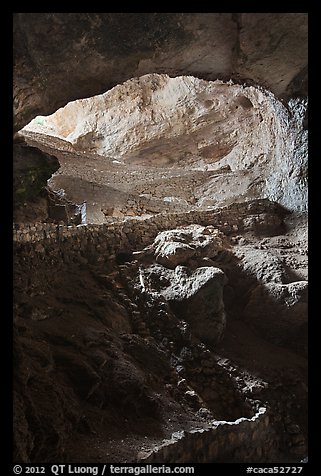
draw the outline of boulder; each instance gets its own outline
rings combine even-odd
[[[211,345],[215,344],[220,341],[223,335],[226,322],[223,299],[223,287],[226,282],[226,278],[223,271],[212,266],[202,267],[192,270],[185,266],[177,266],[174,270],[166,268],[158,264],[155,264],[141,271],[141,277],[147,292],[157,293],[165,299],[176,316],[180,319],[186,320],[189,324],[193,333],[203,341]]]
[[[297,349],[306,346],[308,319],[308,281],[298,281],[287,284],[271,283],[258,284],[250,293],[248,302],[244,310],[244,318],[263,334],[265,338],[279,344],[285,344],[292,348]]]
[[[157,263],[161,264],[166,267],[172,269],[181,264],[185,264],[192,259],[199,259],[213,257],[217,255],[222,249],[223,241],[222,234],[212,226],[189,225],[189,226],[166,231],[159,233],[155,239],[152,247]]]

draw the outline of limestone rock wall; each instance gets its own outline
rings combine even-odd
[[[302,271],[297,272],[290,249],[288,256],[283,256],[285,252],[282,248],[277,259],[274,252],[258,251],[258,245],[244,246],[242,235],[250,234],[263,245],[266,236],[281,235],[285,230],[284,218],[287,212],[276,204],[261,200],[219,209],[168,214],[160,214],[144,219],[111,219],[109,224],[70,226],[47,224],[22,225],[16,224],[14,228],[14,253],[18,255],[26,254],[35,261],[50,265],[61,261],[67,263],[80,260],[85,264],[107,264],[121,254],[129,255],[150,246],[159,232],[196,223],[203,226],[213,226],[226,235],[233,247],[233,251],[226,254],[226,264],[223,250],[218,257],[197,266],[215,266],[223,269],[229,280],[228,288],[234,298],[228,297],[229,306],[228,310],[237,320],[242,315],[244,320],[251,322],[256,329],[273,342],[281,339],[284,344],[291,347],[291,336],[296,336],[301,350],[304,349],[307,320],[307,303],[306,260],[303,255]],[[268,312],[257,314],[263,302]]]
[[[13,170],[14,174],[13,189],[13,196],[15,204],[32,199],[38,198],[41,191],[46,185],[47,181],[51,176],[59,167],[59,163],[56,157],[49,155],[34,147],[29,147],[25,144],[15,144],[13,151]]]
[[[308,109],[308,105],[306,97],[299,99],[294,99],[289,101],[289,127],[288,148],[287,152],[281,156],[275,156],[271,162],[266,180],[266,186],[267,194],[271,200],[277,201],[288,208],[300,211],[306,210],[308,205],[308,132],[306,129],[306,117]]]

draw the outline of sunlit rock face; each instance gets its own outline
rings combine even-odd
[[[306,193],[307,133],[302,126],[307,105],[305,100],[294,100],[291,111],[287,108],[269,92],[252,86],[246,86],[220,81],[205,81],[191,76],[171,78],[167,75],[149,74],[138,78],[134,78],[100,95],[71,102],[50,116],[37,117],[21,131],[26,138],[61,150],[93,156],[97,154],[97,162],[110,164],[119,163],[125,167],[143,166],[170,169],[209,171],[223,170],[222,174],[210,176],[203,183],[195,185],[193,193],[198,206],[219,205],[242,199],[265,197],[270,198],[294,210],[301,210],[306,208]]]
[[[15,135],[14,158],[13,301],[14,373],[14,461],[40,464],[61,461],[126,463],[266,463],[278,461],[289,464],[305,462],[308,452],[307,321],[308,271],[307,214],[286,211],[305,209],[307,201],[307,13],[15,13],[14,18],[14,131],[18,131],[34,118],[34,122]]]
[[[95,97],[71,102],[49,117],[37,118],[26,127],[26,131],[33,129],[40,133],[46,133],[67,143],[57,141],[57,145],[86,153],[94,152],[101,155],[135,164],[159,166],[204,167],[213,165],[222,160],[233,169],[249,168],[257,162],[263,162],[279,149],[278,153],[284,152],[284,137],[278,137],[278,144],[273,138],[282,134],[281,127],[286,125],[286,112],[279,102],[271,95],[252,87],[245,88],[239,85],[227,84],[220,81],[208,82],[192,77],[171,78],[166,75],[157,75],[153,74],[129,81]]]

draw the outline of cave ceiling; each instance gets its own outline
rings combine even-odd
[[[229,79],[262,85],[278,96],[286,98],[291,95],[306,93],[307,61],[307,13],[139,13],[17,13],[14,17],[14,130],[18,130],[39,114],[49,115],[69,101],[99,94],[131,78],[150,73],[164,73],[171,76],[192,75],[206,80]]]

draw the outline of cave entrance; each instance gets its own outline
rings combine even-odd
[[[269,195],[268,181],[275,161],[281,155],[287,153],[291,139],[284,122],[285,108],[272,94],[252,86],[247,87],[230,82],[201,80],[190,76],[172,78],[166,75],[150,74],[137,78],[133,78],[100,95],[71,102],[50,116],[38,116],[18,133],[28,144],[58,158],[61,167],[48,179],[48,188],[52,195],[58,195],[76,206],[82,223],[102,223],[134,217],[145,218],[162,212],[173,213],[223,206],[246,199],[263,198]]]

